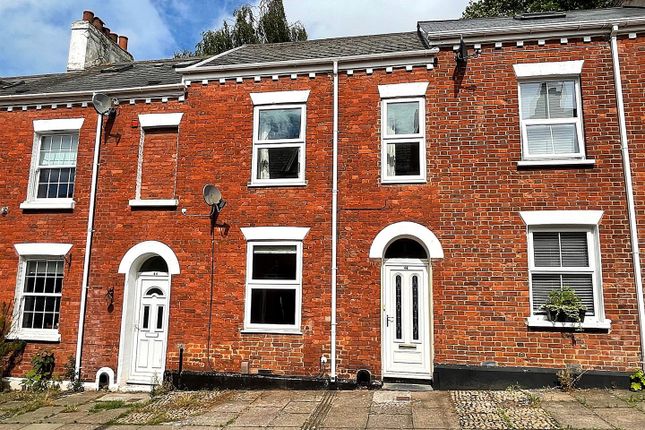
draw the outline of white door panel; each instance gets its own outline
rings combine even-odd
[[[426,378],[430,376],[430,345],[427,272],[426,268],[421,266],[403,266],[386,266],[384,278],[384,333],[383,337],[384,359],[384,376],[415,377]]]

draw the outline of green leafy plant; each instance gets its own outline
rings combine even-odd
[[[16,357],[22,353],[26,344],[24,341],[7,339],[11,331],[11,307],[5,303],[1,303],[0,306],[0,376],[6,376],[6,373],[13,367]]]
[[[584,316],[587,308],[582,302],[574,290],[569,287],[563,287],[562,289],[549,291],[547,302],[540,307],[546,312],[550,321],[557,322],[575,322],[580,323],[584,320]]]
[[[55,360],[54,355],[51,351],[45,350],[41,350],[34,355],[31,360],[32,365],[32,369],[28,371],[22,384],[25,389],[32,391],[44,391],[50,388],[53,377],[53,373],[55,365]]]
[[[70,381],[68,388],[71,391],[76,392],[80,392],[84,390],[80,376],[76,372],[76,368],[75,357],[70,355],[67,362],[63,365],[63,376],[66,380]]]
[[[637,392],[643,391],[645,388],[645,373],[641,370],[637,370],[629,377],[630,381],[630,390]]]

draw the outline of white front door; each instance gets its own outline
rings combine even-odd
[[[431,375],[429,307],[427,267],[418,264],[414,265],[385,265],[384,283],[383,345],[384,365],[384,376],[419,379],[429,379]]]
[[[168,317],[168,293],[169,281],[167,276],[142,276],[138,279],[138,301],[137,314],[134,319],[134,343],[133,347],[134,355],[128,380],[129,383],[141,383],[148,384],[161,383],[165,365]]]

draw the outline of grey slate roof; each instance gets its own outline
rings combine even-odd
[[[169,60],[141,61],[131,63],[94,67],[87,70],[54,74],[10,77],[6,78],[0,77],[0,96],[27,94],[51,93],[75,91],[94,91],[107,89],[136,87],[180,83],[182,78],[175,68],[193,63],[198,60],[173,59]]]
[[[343,57],[361,55],[388,53],[404,51],[413,51],[427,49],[417,32],[386,34],[322,39],[299,42],[292,42],[258,45],[246,45],[198,66],[205,67],[241,64],[261,63]]]
[[[462,33],[491,33],[515,28],[524,29],[539,27],[549,27],[558,25],[575,24],[587,22],[611,23],[632,18],[645,18],[645,8],[630,7],[568,11],[565,11],[566,17],[523,19],[516,19],[512,17],[508,17],[430,21],[420,21],[418,25],[420,30],[427,35],[430,40],[444,36],[458,36]]]

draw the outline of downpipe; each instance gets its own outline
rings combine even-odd
[[[81,297],[80,304],[78,330],[76,351],[75,358],[75,375],[80,381],[81,373],[81,360],[84,332],[84,326],[86,310],[87,293],[89,288],[89,278],[91,250],[93,235],[94,216],[96,197],[96,191],[98,179],[99,155],[103,121],[103,114],[97,113],[97,121],[92,172],[92,180],[88,214],[87,233],[85,247],[83,271]]]
[[[337,314],[336,310],[337,296],[337,243],[338,189],[338,84],[338,61],[333,61],[333,131],[332,184],[332,227],[331,232],[332,236],[331,253],[331,316],[330,381],[335,383],[336,379],[336,342]]]
[[[641,369],[645,370],[645,308],[643,294],[642,272],[641,268],[634,195],[627,134],[620,67],[618,49],[617,38],[618,26],[614,24],[611,34],[611,47],[613,70],[617,104],[624,177],[626,194],[632,258],[634,270],[634,276],[637,300],[641,353]]]

